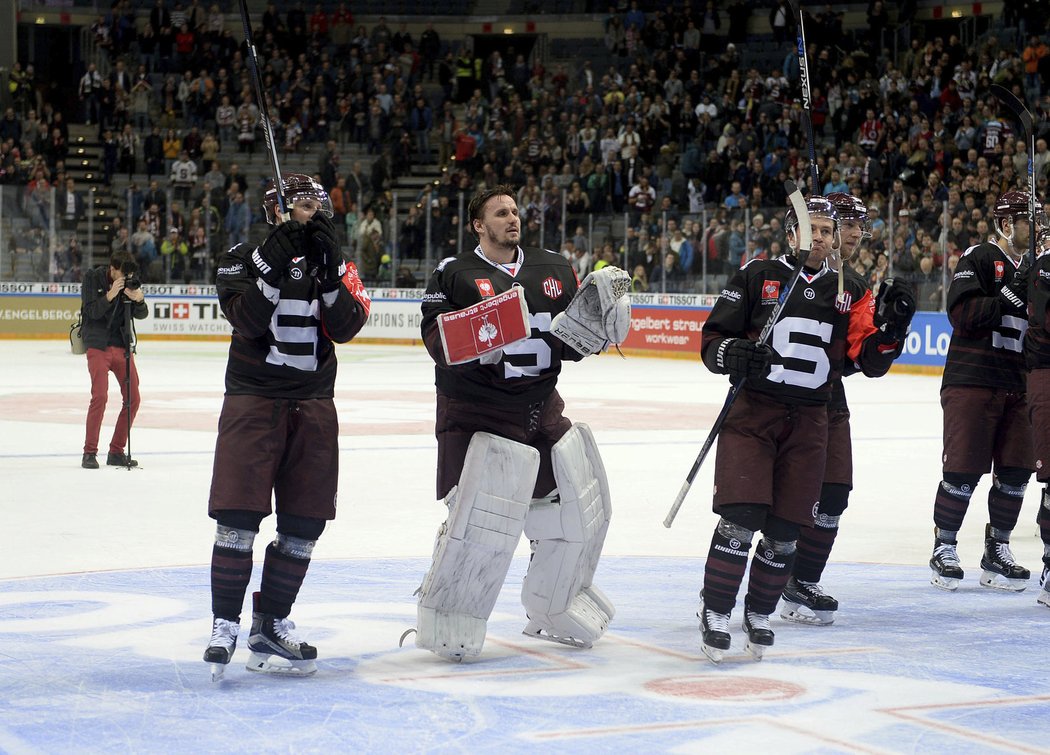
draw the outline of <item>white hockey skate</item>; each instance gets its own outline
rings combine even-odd
[[[991,525],[986,525],[985,549],[981,561],[982,574],[980,581],[981,586],[1012,592],[1021,592],[1026,589],[1031,575],[1029,570],[1019,565],[1015,560],[1009,545],[1009,541],[991,536]]]
[[[956,543],[936,540],[932,556],[929,563],[932,571],[931,582],[934,586],[944,590],[951,591],[956,591],[964,575],[958,556],[956,548]]]
[[[834,615],[838,608],[838,601],[826,593],[819,583],[799,581],[792,577],[783,590],[782,599],[784,604],[780,614],[783,619],[801,624],[815,626],[828,626],[834,622]]]
[[[701,643],[701,650],[713,663],[718,664],[723,660],[726,651],[730,648],[731,640],[729,629],[730,613],[723,614],[707,609],[702,604],[697,616],[700,620]]]
[[[762,660],[765,650],[774,645],[774,634],[770,626],[769,616],[745,609],[745,615],[742,624],[742,628],[748,634],[748,639],[745,645],[745,651],[751,655],[756,661]]]
[[[211,639],[203,657],[204,661],[210,664],[212,682],[218,682],[223,678],[225,669],[229,663],[236,647],[239,630],[239,624],[225,619],[214,618]]]
[[[251,631],[248,641],[248,647],[252,652],[246,666],[247,670],[257,672],[293,676],[309,676],[317,671],[316,662],[317,652],[316,648],[302,641],[294,633],[295,625],[291,620],[254,611]]]

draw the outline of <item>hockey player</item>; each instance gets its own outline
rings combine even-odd
[[[852,484],[852,455],[850,431],[850,416],[841,376],[832,380],[828,414],[827,458],[819,504],[812,526],[803,527],[798,542],[792,575],[783,592],[782,618],[798,623],[814,625],[830,625],[839,602],[824,591],[820,584],[821,577],[829,559],[838,531],[840,516],[846,509]],[[860,199],[847,193],[833,192],[826,197],[836,209],[840,223],[841,239],[835,268],[842,266],[843,277],[854,280],[850,290],[859,290],[867,286],[862,278],[848,265],[864,238],[871,237],[867,208]],[[847,360],[843,374],[847,375],[856,371],[854,364]],[[903,336],[897,346],[903,347]]]
[[[703,329],[702,360],[713,372],[729,375],[734,384],[746,379],[722,427],[717,448],[713,508],[721,518],[714,531],[705,568],[699,615],[703,652],[717,664],[730,646],[729,622],[756,531],[763,534],[751,562],[744,606],[743,628],[748,637],[746,649],[757,660],[775,640],[769,620],[791,574],[801,526],[812,526],[827,455],[828,404],[833,380],[842,372],[844,358],[856,363],[867,376],[880,376],[888,370],[909,324],[915,303],[908,288],[900,283],[882,286],[873,312],[871,293],[853,277],[846,278],[844,296],[837,296],[837,276],[824,262],[838,245],[838,213],[828,200],[817,196],[806,203],[813,236],[811,253],[794,289],[787,298],[766,345],[755,340],[786,290],[798,259],[801,236],[794,208],[788,211],[784,224],[793,255],[774,260],[754,260],[737,272],[720,295]]]
[[[421,334],[435,363],[438,456],[437,494],[448,506],[448,518],[438,532],[433,562],[418,592],[417,646],[454,661],[481,653],[489,617],[523,530],[532,543],[532,559],[520,595],[528,617],[525,634],[584,648],[600,638],[615,613],[612,604],[592,583],[611,515],[608,482],[590,428],[566,419],[556,384],[564,360],[577,361],[627,337],[630,319],[627,273],[611,266],[588,275],[580,285],[571,266],[559,253],[520,247],[521,222],[513,188],[498,187],[475,194],[468,207],[469,228],[480,241],[475,249],[441,261],[430,279],[422,306]]]
[[[1050,306],[1050,228],[1045,225],[1039,231],[1036,260],[1030,273],[1028,290],[1029,312],[1029,326],[1025,334],[1024,345],[1027,366],[1029,370],[1027,378],[1027,395],[1030,417],[1033,430],[1036,479],[1044,485],[1037,515],[1037,520],[1044,549],[1043,568],[1040,579],[1041,588],[1037,601],[1050,608],[1050,330],[1047,323],[1047,311]]]
[[[354,266],[343,262],[332,221],[332,206],[323,187],[307,175],[292,173],[281,178],[289,215],[280,218],[275,188],[263,197],[267,221],[275,227],[261,246],[237,244],[222,256],[217,271],[217,287],[221,310],[233,327],[226,376],[226,391],[219,422],[208,514],[217,522],[211,565],[213,632],[203,659],[212,665],[213,679],[220,679],[237,643],[242,605],[252,570],[252,545],[262,520],[271,513],[271,493],[276,511],[276,539],[266,547],[259,592],[254,594],[248,670],[303,675],[315,672],[316,648],[298,639],[288,617],[309,566],[312,551],[327,522],[335,516],[338,473],[338,422],[333,397],[337,366],[333,342],[348,342],[367,321],[371,303]]]
[[[1014,592],[1024,590],[1031,572],[1015,562],[1008,542],[1019,515],[1027,483],[1034,468],[1031,424],[1028,413],[1023,342],[1027,325],[1027,273],[1030,266],[1023,256],[1029,244],[1028,198],[1019,191],[1006,191],[997,198],[993,211],[997,240],[971,246],[961,256],[948,291],[947,312],[953,328],[942,381],[943,434],[942,477],[934,502],[935,543],[930,561],[932,585],[954,592],[964,575],[957,552],[957,535],[979,479],[991,469],[993,476],[988,496],[989,522],[986,526],[980,585]]]

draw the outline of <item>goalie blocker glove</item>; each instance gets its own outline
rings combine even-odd
[[[582,355],[590,355],[604,350],[609,343],[620,344],[626,339],[630,329],[630,301],[626,295],[632,280],[626,272],[614,266],[607,266],[586,276],[576,294],[565,311],[556,315],[552,322],[551,333]]]
[[[899,342],[904,340],[916,309],[915,297],[909,284],[892,278],[887,278],[881,283],[875,300],[874,325],[890,340]]]
[[[304,229],[302,224],[294,221],[287,221],[274,229],[264,242],[249,255],[249,264],[255,274],[269,285],[277,286],[292,259],[303,254],[304,246]]]
[[[728,373],[733,382],[745,379],[755,379],[763,377],[768,370],[773,358],[774,352],[770,346],[741,338],[725,338],[719,346],[716,355],[716,366],[724,373]]]

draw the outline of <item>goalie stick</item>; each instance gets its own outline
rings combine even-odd
[[[784,307],[800,277],[812,245],[812,234],[807,205],[800,190],[792,181],[788,180],[784,185],[790,202],[798,219],[799,252],[796,266],[782,296],[774,308],[760,333],[757,344],[767,343]],[[724,404],[666,517],[663,521],[665,527],[670,528],[704,461],[716,439],[733,403],[746,382],[746,377],[731,385]]]
[[[1028,213],[1029,227],[1029,264],[1034,264],[1036,253],[1036,213],[1037,201],[1034,164],[1035,138],[1034,119],[1032,114],[1021,100],[1009,90],[999,84],[993,84],[991,90],[1000,101],[1004,105],[1012,112],[1021,125],[1025,133],[1027,154],[1027,168],[1029,187],[1029,209]]]
[[[264,128],[267,150],[270,161],[276,195],[279,220],[287,219],[287,210],[273,126],[269,116],[265,93],[263,89],[247,6],[247,0],[239,0],[240,13],[244,31],[248,62]]]

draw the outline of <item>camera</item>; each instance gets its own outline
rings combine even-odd
[[[121,267],[121,272],[124,277],[124,289],[131,291],[138,290],[142,284],[138,276],[139,266],[133,261],[125,261]]]

